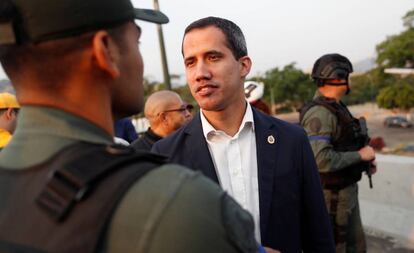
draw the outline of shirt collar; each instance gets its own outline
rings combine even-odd
[[[250,127],[252,132],[253,130],[254,132],[254,121],[253,112],[250,104],[246,101],[247,104],[245,112],[241,123],[239,127],[239,129],[235,136],[236,136],[246,127]],[[218,130],[216,130],[209,122],[204,115],[202,109],[200,109],[200,115],[203,133],[204,136],[207,140],[210,133],[222,132],[224,131]]]

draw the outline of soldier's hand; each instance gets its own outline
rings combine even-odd
[[[280,251],[272,249],[273,248],[264,247],[265,251],[268,253],[282,253]]]
[[[361,148],[358,152],[361,157],[362,160],[365,161],[371,161],[375,160],[375,153],[373,148],[369,146],[364,146],[366,147]]]

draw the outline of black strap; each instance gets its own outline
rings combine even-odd
[[[117,145],[110,146],[94,145],[83,143],[78,143],[68,148],[57,158],[56,169],[52,171],[47,182],[45,187],[36,200],[37,205],[43,209],[53,219],[60,222],[64,221],[67,216],[75,204],[85,199],[99,181],[116,170],[138,161],[141,163],[146,162],[151,162],[159,165],[165,162],[166,158],[158,155],[136,151],[131,148]],[[139,178],[155,166],[144,167],[138,171],[134,177],[135,179]]]

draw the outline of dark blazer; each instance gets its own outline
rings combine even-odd
[[[335,252],[335,247],[317,168],[307,136],[302,128],[263,114],[253,109],[253,113],[255,128],[258,169],[260,216],[260,225],[262,245],[277,249],[284,253],[297,252]],[[191,122],[170,136],[154,144],[152,151],[158,153],[163,154],[170,157],[170,161],[184,165],[195,170],[199,170],[218,184],[217,176],[202,129],[200,116],[198,113]],[[268,140],[268,136],[273,136],[276,141],[271,145]]]

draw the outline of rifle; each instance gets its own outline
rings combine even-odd
[[[360,134],[363,139],[363,142],[364,146],[368,145],[370,141],[370,138],[368,134],[368,130],[366,121],[365,117],[360,117],[359,120],[360,130]],[[369,161],[364,169],[368,177],[369,181],[369,185],[372,190],[373,186],[371,170],[372,163],[370,162]]]

